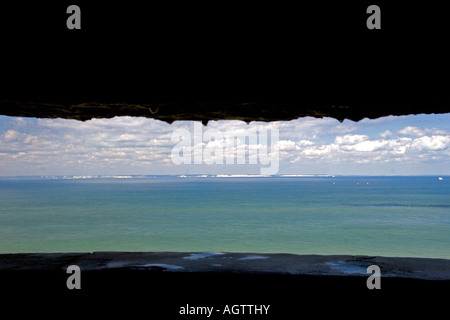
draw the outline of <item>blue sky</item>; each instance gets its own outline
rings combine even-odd
[[[262,164],[174,164],[171,154],[176,144],[171,138],[175,129],[183,129],[193,133],[193,121],[178,121],[170,125],[164,122],[145,118],[119,117],[111,119],[95,119],[84,122],[73,120],[24,118],[0,116],[0,176],[43,175],[128,175],[151,174],[259,174]],[[393,116],[372,120],[366,119],[356,122],[346,120],[342,123],[332,118],[317,119],[309,117],[288,121],[266,123],[262,122],[220,121],[210,121],[203,132],[213,128],[217,132],[237,132],[250,129],[263,130],[278,130],[279,138],[277,143],[279,162],[278,174],[384,175],[450,175],[450,114]],[[202,141],[204,147],[213,141]]]

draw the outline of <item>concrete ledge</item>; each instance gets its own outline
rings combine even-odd
[[[109,270],[146,270],[160,272],[207,273],[276,274],[334,276],[368,276],[366,272],[368,266],[375,265],[380,267],[382,277],[430,280],[450,280],[450,260],[444,259],[391,257],[338,255],[304,255],[282,254],[245,253],[204,252],[96,252],[92,253],[49,253],[27,254],[0,254],[0,271],[28,270],[65,271],[69,265],[77,265],[84,271]]]

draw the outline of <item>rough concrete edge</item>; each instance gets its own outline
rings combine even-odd
[[[380,267],[382,277],[430,280],[450,280],[450,260],[434,258],[396,257],[349,255],[302,255],[282,253],[270,253],[224,252],[219,253],[205,252],[94,252],[92,253],[54,253],[0,254],[0,271],[29,270],[63,271],[70,265],[79,265],[82,270],[90,271],[101,270],[142,270],[170,272],[177,272],[232,273],[275,274],[330,276],[360,276],[367,277],[371,275],[363,271],[370,265],[376,265]],[[193,256],[199,257],[194,259],[188,259]]]

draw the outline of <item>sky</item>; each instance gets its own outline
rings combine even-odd
[[[170,125],[158,120],[136,117],[117,117],[110,119],[93,119],[85,122],[61,119],[43,119],[0,116],[0,176],[61,175],[127,175],[184,174],[262,174],[261,168],[273,167],[272,174],[380,175],[450,175],[450,114],[430,115],[421,114],[395,117],[391,116],[372,120],[366,119],[356,122],[346,120],[342,123],[332,118],[319,119],[308,117],[290,121],[248,123],[232,120],[210,121],[206,127],[192,121],[177,121]],[[236,139],[234,148],[226,149],[226,137],[249,133],[258,135],[255,141],[250,138]],[[240,151],[245,157],[238,165],[237,154],[239,145],[244,146]],[[225,161],[228,152],[229,159],[234,156],[233,163]],[[223,155],[217,152],[224,149]],[[267,157],[263,159],[264,149]],[[250,150],[259,150],[255,154]],[[268,140],[262,133],[267,133]]]

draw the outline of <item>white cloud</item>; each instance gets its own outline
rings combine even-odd
[[[14,130],[7,130],[2,136],[3,140],[7,142],[15,141],[19,139],[21,134],[18,131]]]
[[[381,133],[380,134],[381,137],[383,138],[387,138],[393,135],[391,131],[389,130],[387,130]]]
[[[349,151],[370,152],[381,149],[382,148],[389,144],[389,141],[385,140],[366,140],[364,141],[358,142],[352,145],[345,145],[341,146],[341,150]]]
[[[296,143],[295,156],[281,152],[281,157],[288,160],[292,163],[298,163],[304,161],[317,161],[333,163],[375,163],[398,162],[402,161],[407,162],[411,162],[444,159],[450,155],[450,136],[428,136],[413,138],[406,137],[386,139],[371,139],[366,135],[347,135],[336,137],[335,141],[331,143],[317,143],[303,147]],[[290,142],[290,150],[294,150]]]
[[[450,133],[445,130],[444,130],[436,128],[422,128],[410,126],[408,126],[403,129],[402,129],[397,132],[401,135],[408,136],[414,136],[421,137],[427,135],[446,135]]]
[[[346,145],[364,142],[365,141],[369,139],[370,138],[366,135],[346,135],[342,136],[337,136],[335,139],[335,143],[341,145],[341,144]]]
[[[0,135],[0,148],[15,149],[28,148],[37,142],[38,138],[37,136],[20,132],[12,129],[11,129]]]
[[[419,138],[415,139],[411,145],[414,148],[420,150],[442,150],[447,148],[450,144],[450,136],[424,136]]]
[[[334,144],[329,144],[331,145],[325,145],[310,147],[305,148],[301,153],[306,156],[310,157],[319,156],[323,157],[325,155],[329,155],[333,152],[338,150],[338,146]]]
[[[128,174],[132,172],[139,174],[162,173],[161,169],[167,168],[166,173],[171,173],[170,168],[176,168],[170,157],[172,149],[176,143],[171,141],[171,133],[178,128],[184,128],[193,135],[193,123],[188,121],[177,121],[170,125],[164,122],[145,118],[118,117],[110,119],[95,119],[83,122],[73,120],[13,118],[2,122],[8,125],[0,128],[0,175],[11,174],[23,174],[24,168],[33,174],[71,174],[66,171],[78,174]],[[394,117],[384,121],[371,122],[367,120],[357,123],[349,121],[342,123],[330,118],[320,119],[307,117],[291,121],[245,123],[241,121],[210,121],[207,127],[201,126],[203,134],[212,129],[224,134],[216,140],[196,141],[202,147],[220,151],[224,146],[224,138],[246,134],[248,130],[261,131],[279,130],[279,139],[276,145],[279,151],[281,170],[284,164],[291,164],[301,169],[308,163],[311,167],[328,165],[332,167],[336,165],[347,166],[350,172],[354,164],[406,163],[433,162],[437,163],[450,160],[450,132],[444,128],[422,128],[416,123],[407,123],[403,117],[401,127]],[[211,155],[213,160],[229,156],[234,157],[239,153],[237,149],[243,146],[247,149],[247,162],[258,163],[257,151],[264,147],[265,141],[242,141],[238,138],[236,146],[231,149],[224,148],[224,153]],[[196,152],[200,149],[190,147],[192,152]],[[187,170],[197,170],[198,167]]]
[[[277,143],[279,150],[283,151],[286,150],[295,150],[297,145],[294,141],[290,140],[281,140],[277,142]]]

